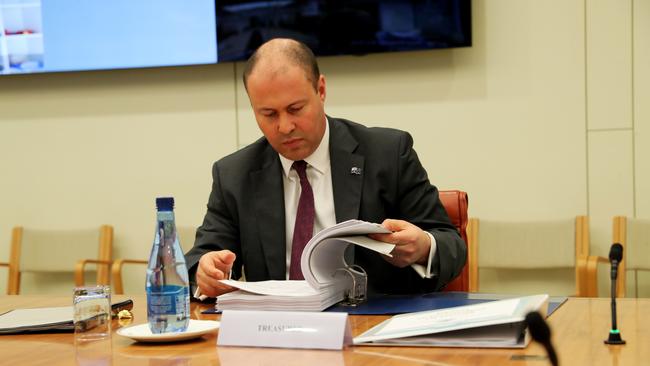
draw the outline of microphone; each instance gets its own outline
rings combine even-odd
[[[558,366],[558,361],[556,353],[551,341],[551,330],[542,316],[537,312],[531,312],[526,315],[525,320],[531,335],[534,340],[543,345],[547,353],[549,360],[553,366]]]
[[[622,245],[620,243],[616,243],[611,246],[610,250],[609,257],[611,264],[611,272],[610,276],[612,281],[615,281],[617,278],[618,266],[622,259],[623,249]]]
[[[619,263],[622,261],[623,253],[623,246],[619,243],[614,243],[610,249],[609,257],[611,264],[611,270],[610,274],[611,280],[611,312],[612,326],[607,340],[604,341],[605,344],[620,345],[627,343],[622,338],[620,332],[617,327],[616,295],[616,283]]]

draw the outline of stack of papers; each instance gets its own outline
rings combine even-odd
[[[387,229],[379,224],[356,220],[348,220],[318,232],[306,245],[301,256],[301,267],[305,281],[276,281],[242,282],[227,280],[220,281],[239,290],[217,297],[216,310],[267,310],[290,311],[321,311],[343,300],[346,287],[350,286],[350,279],[341,275],[335,276],[338,270],[347,267],[344,256],[346,248],[351,245],[357,245],[374,251],[389,256],[395,245],[374,240],[364,235],[372,233],[390,233]]]
[[[312,288],[306,281],[276,281],[242,282],[231,280],[224,280],[224,284],[241,289],[236,291],[219,296],[215,306],[217,311],[230,310],[271,310],[280,311],[289,309],[293,311],[321,311],[337,303],[343,299],[344,286],[337,283],[317,289]]]

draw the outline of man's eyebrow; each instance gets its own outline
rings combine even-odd
[[[292,103],[287,106],[289,107],[295,107],[297,105],[306,103],[306,99],[301,99],[303,100],[299,100]]]

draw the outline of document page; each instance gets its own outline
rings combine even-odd
[[[367,236],[349,236],[345,237],[340,237],[339,239],[345,242],[349,243],[366,248],[379,253],[392,257],[391,253],[395,247],[395,244],[392,244],[375,240]]]
[[[425,311],[396,315],[365,332],[354,339],[355,344],[373,343],[418,344],[436,345],[442,342],[445,338],[450,345],[465,346],[471,343],[487,347],[519,345],[521,340],[519,336],[521,333],[519,324],[523,322],[526,314],[531,311],[540,311],[546,315],[548,303],[548,295],[536,295],[523,297],[437,310]],[[466,338],[467,342],[463,342],[461,338]]]
[[[221,280],[222,283],[251,293],[263,295],[278,296],[307,296],[320,294],[320,292],[311,287],[305,280],[287,280],[283,281],[279,280],[274,280],[251,282],[245,282],[233,280]]]
[[[305,279],[312,287],[317,288],[325,286],[332,281],[332,276],[337,269],[346,267],[344,252],[349,245],[358,245],[388,255],[394,248],[394,244],[384,243],[371,239],[365,235],[372,233],[390,233],[390,231],[379,224],[358,220],[349,220],[323,230],[316,234],[307,244],[301,256],[301,266]]]
[[[217,297],[215,308],[219,310],[243,310],[247,309],[258,310],[310,311],[321,311],[343,299],[344,286],[342,282],[336,282],[331,285],[316,289],[312,288],[306,281],[275,281],[241,282],[230,280],[221,280],[226,284],[238,288],[239,290],[223,294]]]
[[[511,299],[509,300],[491,302],[469,306],[407,314],[400,316],[395,316],[378,331],[377,330],[376,335],[394,334],[399,334],[421,329],[426,329],[430,331],[445,330],[451,328],[461,329],[456,327],[479,326],[484,322],[496,319],[503,319],[510,318],[519,303],[520,299]]]

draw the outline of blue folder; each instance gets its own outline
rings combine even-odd
[[[459,292],[437,292],[433,293],[414,295],[382,295],[370,298],[365,302],[354,307],[337,304],[325,310],[331,312],[346,312],[352,315],[390,315],[440,309],[469,305],[510,298],[519,297],[523,295],[513,295]],[[549,302],[547,316],[551,314],[561,306],[568,299],[565,297],[549,297]]]

